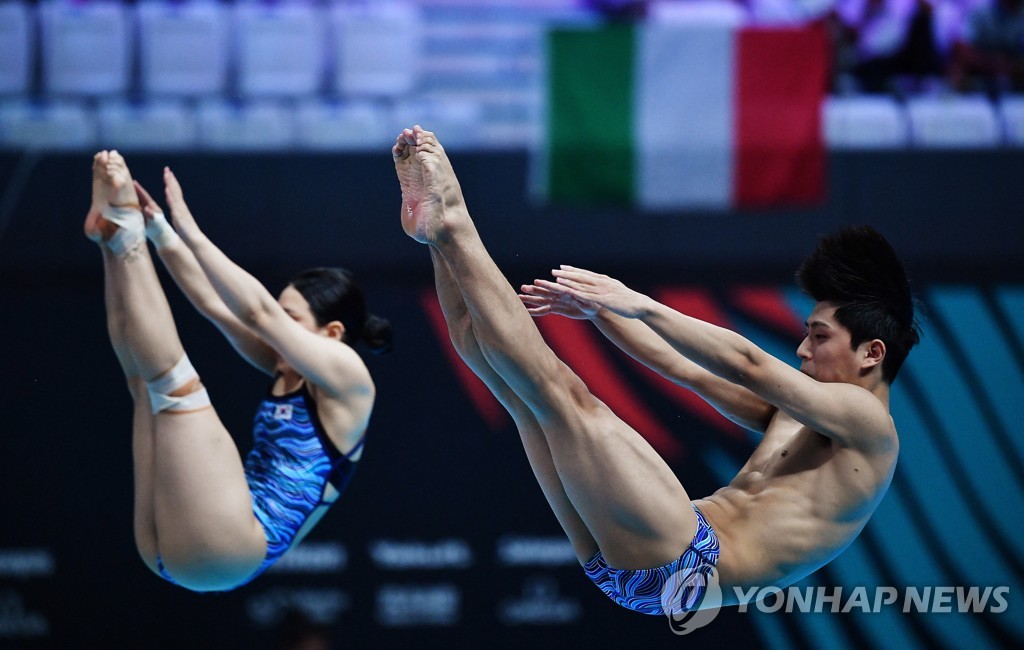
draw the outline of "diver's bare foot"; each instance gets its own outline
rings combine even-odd
[[[139,208],[139,200],[129,171],[126,162],[121,154],[114,149],[108,152],[105,170],[107,189],[107,203],[112,206]]]
[[[133,250],[143,241],[140,237],[142,230],[142,216],[139,210],[138,197],[124,158],[116,151],[101,151],[94,156],[93,167],[93,189],[91,206],[85,221],[84,228],[85,235],[90,239],[97,242],[106,242],[116,249],[119,254]],[[119,230],[130,231],[117,236]]]
[[[93,174],[91,205],[84,224],[84,232],[87,237],[97,243],[108,240],[117,231],[117,226],[102,217],[102,210],[108,205],[109,187],[107,167],[109,160],[109,151],[101,151],[94,155],[92,170]]]
[[[418,242],[436,244],[451,237],[456,230],[471,224],[458,181],[443,148],[434,134],[417,125],[410,129],[405,129],[398,137],[393,150],[393,156],[403,195],[402,222],[404,231]]]

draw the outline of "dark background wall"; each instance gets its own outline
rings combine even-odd
[[[465,384],[434,318],[428,253],[403,235],[398,222],[399,193],[387,151],[379,155],[129,155],[134,175],[153,192],[165,163],[176,170],[196,218],[215,242],[276,292],[293,273],[311,265],[340,264],[356,271],[375,311],[393,321],[396,353],[368,360],[380,391],[366,455],[348,492],[303,546],[302,561],[229,594],[195,595],[166,584],[146,572],[133,549],[129,400],[105,335],[100,256],[79,230],[89,201],[90,155],[0,154],[0,338],[4,360],[0,396],[0,647],[82,646],[88,643],[128,647],[275,647],[287,611],[298,609],[325,623],[335,647],[675,646],[685,642],[764,647],[903,644],[920,647],[974,642],[992,647],[1020,644],[1024,634],[1010,613],[969,615],[724,613],[688,641],[674,638],[663,619],[636,615],[611,605],[567,558],[560,530],[534,481],[511,422]],[[1024,393],[1024,337],[1020,328],[1024,286],[1024,155],[1009,151],[832,153],[828,201],[819,207],[758,213],[644,214],[621,208],[544,207],[528,200],[529,159],[524,154],[451,152],[465,193],[489,249],[515,285],[542,276],[560,262],[606,271],[655,295],[698,294],[746,336],[791,360],[805,306],[792,290],[792,271],[821,234],[851,223],[870,223],[887,235],[902,255],[927,308],[925,345],[912,356],[893,407],[905,442],[897,479],[878,516],[848,552],[805,584],[834,586],[1018,585],[1024,581],[1020,515],[1022,472],[1020,406]],[[744,434],[680,402],[588,331],[572,324],[542,321],[544,334],[581,371],[620,388],[607,401],[635,398],[633,420],[665,434],[658,446],[694,497],[712,492],[754,444]],[[243,453],[248,447],[252,410],[266,386],[190,308],[170,283],[165,283],[185,345]],[[973,572],[959,558],[982,555]]]

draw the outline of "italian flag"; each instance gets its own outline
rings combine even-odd
[[[553,30],[549,35],[546,142],[535,179],[548,200],[567,203],[628,204],[652,210],[721,210],[815,203],[823,198],[825,155],[819,118],[830,66],[828,39],[821,27],[767,29],[726,26],[652,23],[635,26],[605,26],[594,29]]]

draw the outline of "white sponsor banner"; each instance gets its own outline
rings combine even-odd
[[[369,544],[369,554],[374,563],[381,568],[397,570],[420,569],[469,568],[473,563],[473,554],[467,542],[459,539],[449,539],[431,542],[414,540],[409,541],[381,540],[374,541]]]
[[[45,548],[9,548],[0,550],[0,577],[24,579],[36,577],[46,577],[54,575],[56,571],[56,561],[50,550]]]
[[[50,632],[50,626],[48,621],[42,613],[28,609],[25,605],[21,596],[18,592],[12,589],[0,591],[0,639],[36,639],[48,637]]]
[[[545,537],[513,536],[509,535],[499,539],[497,545],[497,555],[499,563],[506,566],[520,566],[529,565],[546,566],[577,565],[578,561],[571,544],[564,536],[556,537]]]
[[[246,602],[246,610],[250,618],[257,626],[267,628],[276,626],[289,611],[299,611],[306,615],[311,622],[326,625],[335,623],[343,612],[351,608],[351,596],[344,591],[334,588],[274,588],[252,595]]]
[[[347,551],[343,544],[332,542],[311,542],[307,541],[291,549],[274,564],[269,568],[268,573],[300,573],[304,574],[327,573],[339,573],[347,567],[348,555]]]
[[[548,576],[535,576],[528,579],[524,584],[521,595],[503,600],[499,604],[497,610],[498,620],[507,625],[555,625],[573,623],[582,617],[582,607],[578,600],[560,595],[557,580]]]
[[[445,583],[429,585],[382,585],[378,591],[376,598],[376,620],[380,625],[388,627],[432,626],[452,626],[457,624],[460,618],[461,592],[455,585]]]

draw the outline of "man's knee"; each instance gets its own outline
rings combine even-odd
[[[447,322],[449,337],[455,349],[462,355],[473,346],[477,346],[476,338],[472,328],[472,322],[469,314],[463,314],[450,318]]]
[[[603,403],[594,396],[586,385],[570,368],[555,358],[555,363],[537,384],[539,396],[549,411],[560,413],[564,417],[569,417],[573,419],[595,417],[602,412]]]

